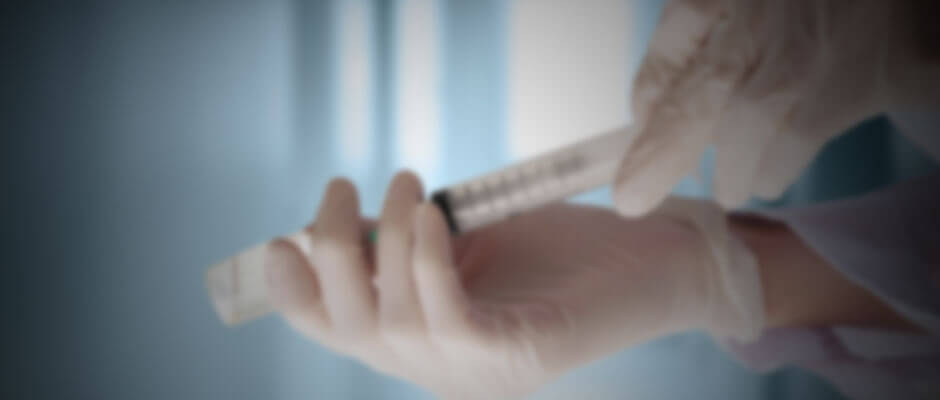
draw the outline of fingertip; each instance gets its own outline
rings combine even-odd
[[[336,177],[331,179],[327,186],[327,193],[333,192],[347,194],[353,194],[356,192],[355,185],[348,178],[344,177]]]
[[[782,196],[789,187],[789,182],[779,182],[763,177],[757,177],[754,187],[754,195],[766,201],[772,201]]]
[[[613,192],[613,200],[617,211],[621,216],[631,218],[641,217],[647,213],[652,209],[652,201],[646,196],[635,189],[631,181],[627,180],[618,183]]]
[[[672,189],[684,176],[695,170],[703,153],[711,139],[711,125],[707,118],[695,118],[675,107],[670,106],[655,110],[632,143],[621,163],[614,181],[613,195],[617,211],[622,215],[628,217],[636,217],[644,215],[654,209],[668,196]],[[673,97],[679,94],[673,93]]]
[[[661,168],[657,168],[654,162],[643,162],[643,155],[633,151],[627,155],[620,168],[612,194],[616,210],[621,216],[631,218],[642,217],[654,209],[668,194],[677,179],[668,175],[659,173]]]
[[[718,184],[716,179],[716,185],[714,189],[714,197],[718,204],[725,209],[733,209],[743,206],[750,198],[749,186],[742,182],[726,182],[722,184]]]
[[[781,160],[782,156],[770,156],[773,160],[775,157],[778,161],[765,162],[755,177],[754,188],[753,190],[755,195],[763,199],[770,200],[776,199],[783,195],[792,184],[799,179],[801,175],[811,162],[812,153],[805,154],[792,154],[790,158]]]
[[[419,176],[413,171],[409,169],[404,169],[395,174],[393,181],[392,186],[403,185],[413,191],[419,193],[419,195],[423,195],[424,191],[422,182]]]
[[[412,171],[404,170],[397,173],[391,181],[387,189],[383,205],[382,218],[387,220],[389,218],[397,220],[399,218],[398,214],[409,214],[414,205],[423,200],[424,192],[422,184],[419,178]]]
[[[318,236],[331,237],[349,243],[357,243],[361,240],[360,224],[361,226],[360,205],[357,190],[353,183],[347,179],[342,177],[332,179],[327,187],[316,216],[314,222],[307,227],[307,232],[317,232]]]
[[[347,178],[343,177],[335,177],[329,182],[325,191],[321,210],[337,208],[344,209],[353,209],[358,211],[359,200],[357,188],[354,183]],[[339,207],[351,205],[353,207]]]
[[[791,184],[798,180],[812,162],[820,148],[826,143],[825,135],[812,135],[812,131],[803,131],[792,129],[778,134],[770,144],[762,160],[754,181],[754,193],[758,196],[765,199],[777,199],[789,188]],[[803,132],[805,136],[795,133]]]

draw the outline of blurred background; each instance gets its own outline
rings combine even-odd
[[[379,375],[300,337],[275,316],[231,330],[214,316],[204,289],[204,268],[246,246],[301,228],[313,215],[326,181],[341,174],[359,184],[365,213],[376,215],[387,181],[399,167],[417,170],[429,189],[455,182],[630,121],[629,98],[631,81],[662,7],[662,1],[461,0],[197,1],[4,2],[0,13],[4,192],[2,291],[2,397],[32,399],[421,399],[429,396],[408,384]],[[574,372],[537,394],[535,398],[750,399],[839,399],[825,383],[799,370],[786,369],[761,376],[744,369],[701,334],[668,337],[612,356]],[[912,174],[926,164],[885,119],[875,119],[830,146],[797,185],[772,206],[800,204],[861,192]],[[676,191],[689,195],[708,196],[710,155],[706,154],[699,172],[683,181]],[[579,197],[579,201],[608,204],[604,190]]]

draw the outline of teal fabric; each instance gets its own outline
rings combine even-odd
[[[755,206],[772,207],[790,207],[810,204],[863,194],[937,169],[938,164],[895,129],[894,125],[887,117],[876,117],[863,122],[826,145],[797,181],[777,200],[769,202],[755,202]]]
[[[780,198],[773,201],[754,201],[753,207],[797,207],[861,195],[938,169],[938,164],[896,130],[895,126],[887,117],[876,117],[861,123],[825,146],[801,176]],[[841,395],[827,383],[811,373],[795,368],[783,368],[764,377],[765,399],[842,399]]]

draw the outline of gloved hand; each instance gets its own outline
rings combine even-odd
[[[378,241],[373,252],[364,237],[354,186],[343,180],[330,184],[316,220],[306,234],[275,242],[266,269],[269,299],[294,328],[334,350],[349,355],[382,372],[408,380],[444,398],[511,398],[526,394],[565,371],[606,354],[672,332],[695,329],[746,339],[756,336],[764,320],[756,261],[748,250],[724,228],[725,215],[710,203],[674,199],[655,215],[627,221],[604,209],[566,205],[551,206],[452,239],[438,207],[422,201],[421,185],[412,174],[399,174],[390,186],[378,226]]]
[[[917,106],[929,101],[936,107],[940,84],[936,28],[923,13],[940,8],[927,1],[839,0],[672,0],[667,4],[635,81],[632,103],[638,133],[625,155],[614,184],[614,201],[620,213],[633,216],[645,214],[663,200],[680,178],[693,170],[706,146],[713,145],[716,150],[713,191],[720,205],[730,208],[742,204],[753,194],[766,198],[778,197],[828,140],[865,118],[898,107]]]

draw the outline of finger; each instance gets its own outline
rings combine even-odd
[[[680,79],[676,86],[666,93],[651,113],[648,121],[625,155],[616,175],[613,194],[616,207],[622,215],[633,217],[640,216],[654,208],[666,197],[677,182],[696,167],[703,152],[712,139],[715,125],[732,86],[731,75],[708,66],[703,66],[689,72]]]
[[[714,195],[720,205],[728,209],[743,205],[751,195],[754,188],[755,179],[765,150],[796,101],[796,96],[788,92],[759,97],[743,94],[735,96],[728,108],[724,111],[715,133]]]
[[[782,126],[769,143],[763,154],[757,174],[754,179],[754,193],[762,198],[771,199],[779,197],[803,172],[829,140],[846,131],[874,112],[863,106],[838,109],[828,105],[833,104],[820,95],[810,95],[808,100],[800,103],[799,108]],[[829,114],[823,115],[826,109],[833,111]]]
[[[375,322],[375,302],[369,269],[366,263],[358,198],[354,187],[348,180],[338,179],[330,182],[311,232],[311,250],[310,257],[320,281],[324,300],[330,319],[332,328],[336,333],[349,337],[355,337],[372,333]]]
[[[793,15],[780,8],[787,8],[786,2],[747,2],[735,7],[735,11],[745,18],[734,19],[738,25],[731,28],[736,44],[734,54],[748,66],[746,75],[735,92],[716,134],[716,157],[713,189],[718,202],[727,209],[739,206],[755,193],[756,185],[761,185],[760,170],[766,153],[780,151],[772,142],[793,116],[798,104],[806,103],[811,96],[807,96],[814,86],[811,78],[817,75],[818,63],[805,54],[808,47],[801,37],[800,24],[786,16]],[[785,41],[773,33],[784,32]],[[740,35],[740,32],[753,32],[753,35]]]
[[[711,142],[714,126],[737,78],[738,71],[716,56],[725,50],[719,41],[725,36],[721,23],[719,1],[681,1],[670,3],[653,40],[645,62],[638,75],[634,95],[634,103],[640,131],[623,158],[614,181],[614,203],[621,214],[628,216],[639,216],[648,212],[664,199],[679,180],[694,169],[707,145]]]
[[[395,176],[388,190],[378,228],[376,285],[379,293],[379,324],[383,331],[417,330],[423,326],[412,270],[411,255],[414,243],[414,211],[423,198],[423,191],[420,181],[413,173],[403,172]]]
[[[632,101],[633,118],[636,126],[642,126],[653,106],[680,77],[698,52],[714,23],[718,8],[717,1],[710,0],[706,1],[672,1],[666,5],[659,23],[650,41],[647,53],[637,73],[634,83]]]
[[[431,203],[424,203],[418,207],[415,217],[415,244],[413,256],[415,279],[421,304],[429,331],[431,335],[453,337],[470,333],[470,325],[468,319],[469,306],[453,257],[449,229],[439,209]]]
[[[758,171],[754,178],[753,190],[755,195],[761,198],[769,200],[778,198],[803,172],[831,136],[816,134],[800,135],[789,128],[776,134],[769,143],[763,154]]]
[[[805,97],[801,100],[766,151],[754,189],[761,197],[770,198],[777,197],[800,175],[803,170],[815,157],[817,152],[832,138],[844,132],[861,121],[883,111],[870,77],[872,63],[857,63],[855,58],[851,58],[825,67],[817,63],[802,80],[807,89]]]
[[[278,239],[269,244],[265,268],[268,298],[274,308],[282,313],[291,326],[309,336],[322,340],[329,328],[329,321],[322,301],[319,283],[302,247],[308,238],[295,235],[295,237]]]

